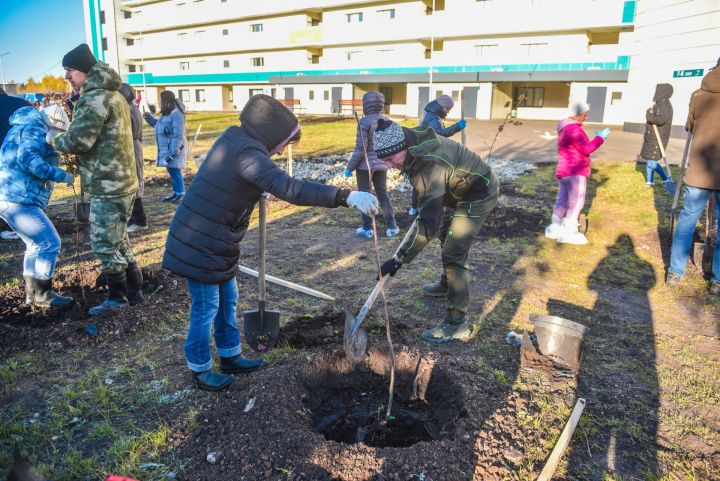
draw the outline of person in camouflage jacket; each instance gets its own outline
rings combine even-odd
[[[404,128],[392,121],[380,119],[374,134],[375,151],[388,167],[401,169],[407,176],[418,193],[418,216],[412,232],[400,246],[396,254],[381,266],[381,274],[393,276],[401,266],[412,261],[436,235],[442,244],[442,262],[444,270],[439,282],[422,287],[428,296],[447,298],[447,314],[440,324],[422,334],[422,338],[431,342],[445,342],[453,340],[467,340],[472,332],[466,316],[469,303],[469,274],[468,270],[469,250],[484,221],[497,203],[499,192],[499,182],[492,170],[479,156],[462,145],[438,135],[429,127]]]
[[[127,223],[138,187],[129,106],[119,90],[122,83],[119,75],[107,65],[97,61],[86,44],[82,44],[64,55],[62,63],[66,71],[65,78],[70,81],[73,91],[80,94],[73,113],[73,119],[67,132],[51,139],[51,143],[59,152],[76,155],[84,191],[90,195],[90,225],[92,250],[101,262],[103,274],[108,284],[108,297],[102,304],[90,309],[90,315],[97,315],[108,309],[121,308],[144,301],[141,290],[142,276],[133,254],[127,232]]]

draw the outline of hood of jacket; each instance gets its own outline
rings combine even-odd
[[[434,114],[438,116],[443,119],[448,115],[443,109],[443,107],[439,104],[437,100],[433,100],[426,105],[424,109],[426,111]]]
[[[566,119],[561,120],[557,125],[556,129],[558,133],[563,129],[569,125],[578,124],[582,125],[582,123],[576,120],[570,118],[566,118]]]
[[[374,113],[382,113],[384,109],[385,100],[384,96],[381,92],[375,91],[371,91],[364,94],[362,99],[363,101],[363,113],[366,115]]]
[[[46,129],[47,127],[44,121],[42,114],[33,107],[29,106],[27,107],[22,107],[14,112],[9,119],[10,125],[34,125]]]
[[[671,84],[665,83],[657,84],[655,94],[654,93],[653,101],[657,102],[663,100],[669,99],[673,95],[674,90]]]
[[[408,155],[405,161],[404,170],[410,168],[416,159],[428,154],[439,148],[441,143],[437,135],[433,129],[429,127],[421,127],[407,128],[403,127],[407,143],[410,147],[408,149]]]
[[[98,61],[90,70],[87,75],[86,80],[82,88],[82,93],[98,89],[113,91],[119,91],[122,84],[122,80],[118,73],[116,72],[106,64]]]
[[[702,80],[701,89],[708,92],[715,93],[720,93],[720,67],[709,72]]]
[[[176,106],[183,115],[186,113],[186,107],[184,103],[181,98],[176,98],[175,102],[176,104]]]

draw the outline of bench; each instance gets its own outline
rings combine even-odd
[[[280,99],[279,101],[284,105],[290,110],[293,112],[303,113],[301,112],[305,110],[305,108],[301,106],[300,100],[292,98],[293,99]]]
[[[344,100],[342,99],[338,101],[341,115],[344,110],[348,110],[349,112],[362,111],[363,103],[361,99]]]

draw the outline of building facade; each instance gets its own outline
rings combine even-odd
[[[251,95],[262,92],[275,96],[300,113],[324,114],[348,113],[367,90],[379,90],[385,94],[388,114],[418,117],[425,104],[440,94],[452,95],[457,105],[448,116],[498,120],[510,115],[526,119],[558,119],[564,117],[569,98],[585,99],[592,107],[589,120],[609,124],[640,123],[656,83],[670,81],[685,98],[699,83],[690,70],[706,72],[720,54],[719,0],[395,0],[391,1],[333,0],[85,0],[87,40],[97,57],[113,66],[152,103],[157,103],[161,90],[173,90],[192,111],[223,111],[240,109]],[[676,112],[676,124],[684,123],[683,112]],[[672,78],[674,70],[690,72]]]

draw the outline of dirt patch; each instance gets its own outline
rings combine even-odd
[[[344,325],[345,313],[333,311],[329,311],[317,316],[306,316],[300,317],[282,326],[278,342],[279,346],[287,346],[299,349],[305,349],[332,344],[342,343],[342,333]]]
[[[548,221],[547,216],[537,210],[530,210],[508,207],[496,207],[491,213],[481,228],[478,238],[502,238],[500,239],[527,237],[533,237],[540,233],[544,232],[544,228]]]

